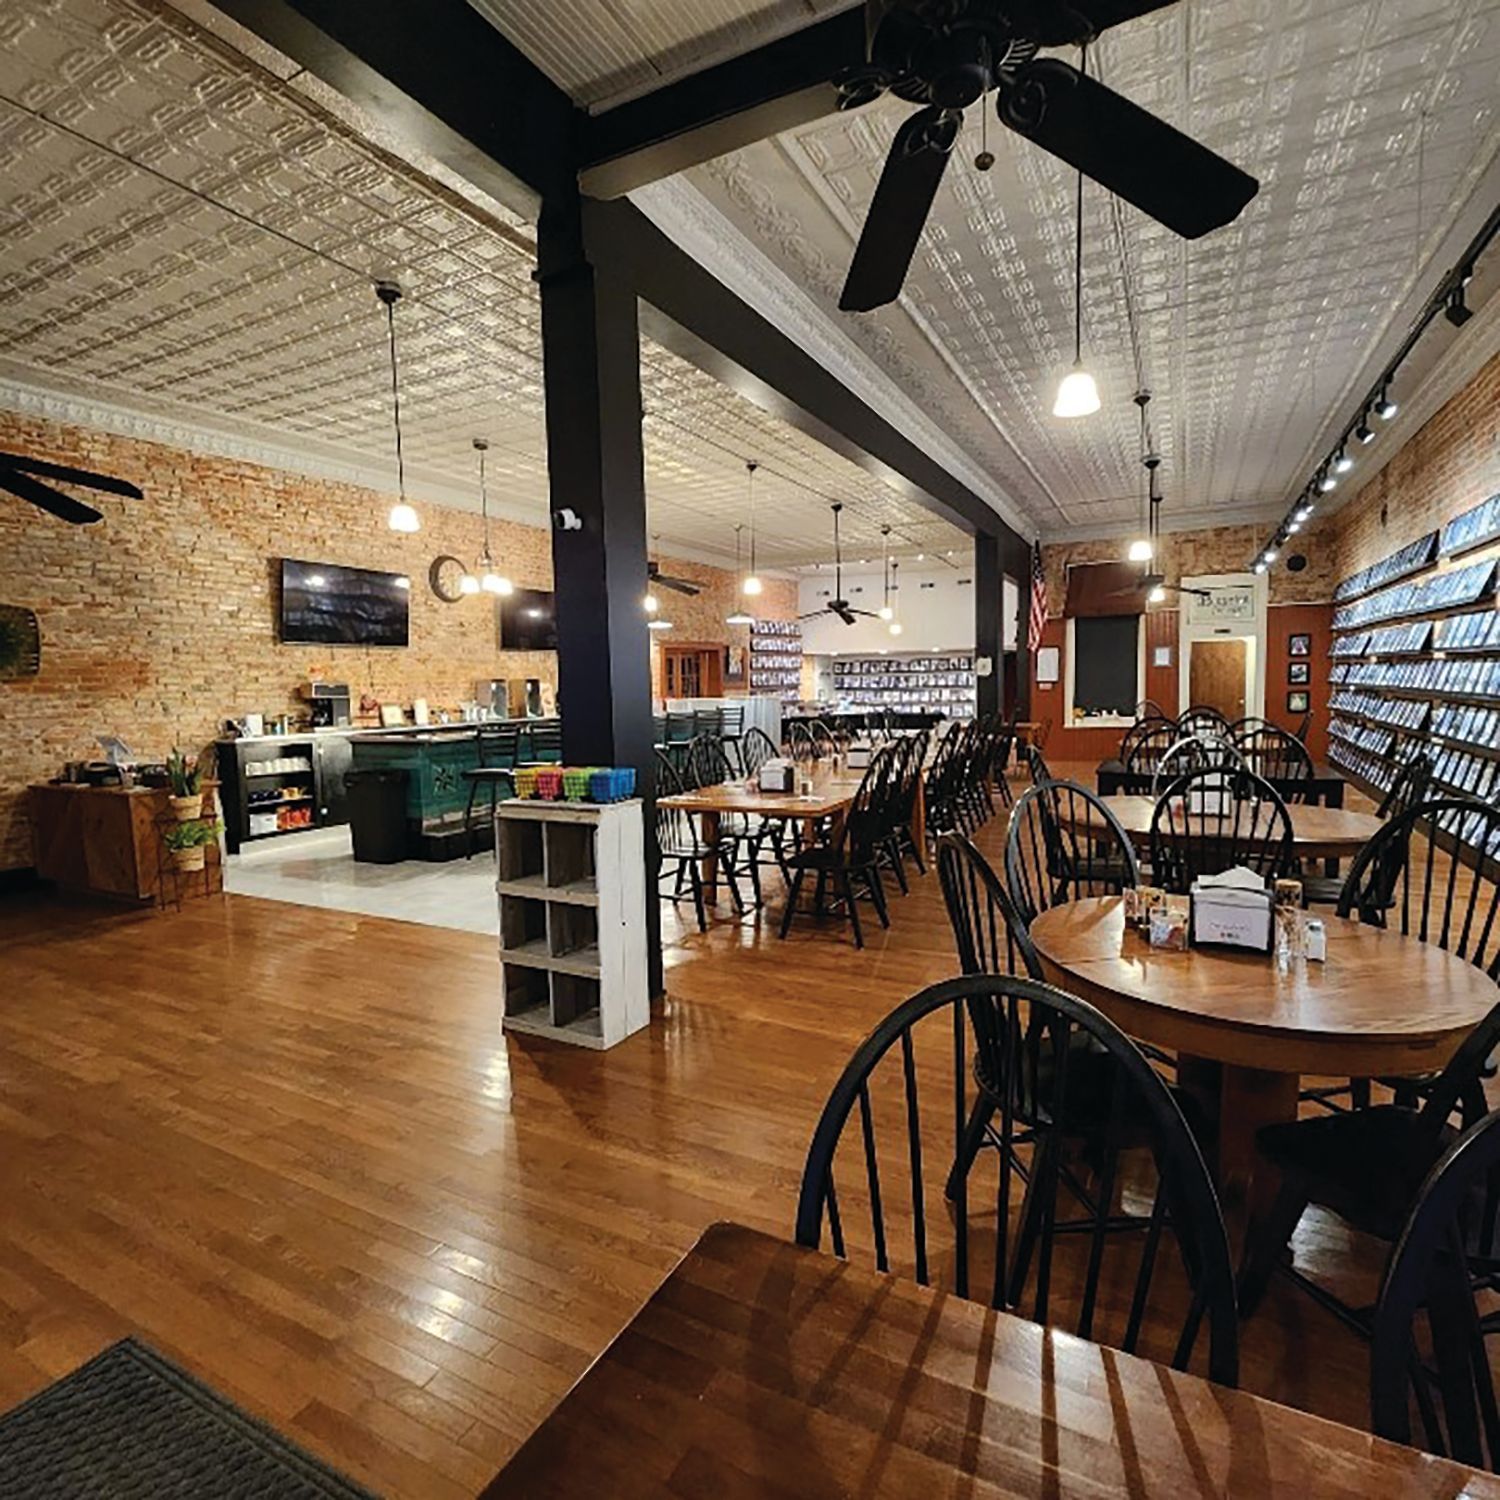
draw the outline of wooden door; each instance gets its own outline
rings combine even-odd
[[[1189,675],[1189,706],[1207,706],[1217,709],[1232,723],[1246,715],[1248,643],[1243,637],[1192,641],[1190,648]]]
[[[663,667],[666,699],[688,699],[721,696],[723,679],[722,646],[678,644],[663,647]]]

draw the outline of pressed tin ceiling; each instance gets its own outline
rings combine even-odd
[[[1118,529],[1139,517],[1143,484],[1120,240],[1139,317],[1142,362],[1171,519],[1201,523],[1279,513],[1306,476],[1331,419],[1346,417],[1376,347],[1401,333],[1456,251],[1443,239],[1459,218],[1488,212],[1500,181],[1500,4],[1495,0],[1377,0],[1315,6],[1292,0],[1191,0],[1109,31],[1090,57],[1106,81],[1258,176],[1262,191],[1235,223],[1190,244],[1123,204],[1118,219],[1104,190],[1085,185],[1084,348],[1106,405],[1096,417],[1063,423],[1049,413],[1058,374],[1071,362],[1074,176],[1060,162],[989,122],[995,169],[975,171],[979,111],[971,111],[899,305],[853,319],[832,310],[893,133],[912,107],[889,99],[858,113],[836,115],[693,170],[692,182],[738,229],[854,331],[876,360],[900,359],[923,385],[923,403],[1052,535]]]
[[[1069,424],[1049,414],[1056,378],[1071,360],[1074,177],[1055,159],[988,121],[994,170],[975,171],[981,110],[971,110],[899,304],[858,318],[836,312],[837,295],[895,129],[913,108],[894,100],[823,120],[692,170],[689,180],[727,221],[823,307],[1050,534],[1105,532],[1137,521],[1144,491],[1123,265],[1139,312],[1139,343],[1172,524],[1278,515],[1387,350],[1500,190],[1500,0],[1184,0],[1109,31],[1091,53],[1091,67],[1115,87],[1258,176],[1262,191],[1235,223],[1190,245],[1127,206],[1089,185],[1085,205],[1084,342],[1106,404],[1099,416]],[[730,35],[747,46],[841,6],[725,0],[703,8],[622,0],[472,1],[585,105],[712,60]]]
[[[492,492],[509,512],[543,521],[547,502],[538,308],[529,225],[495,205],[476,203],[361,139],[276,71],[274,53],[249,61],[166,6],[146,0],[0,0],[0,379],[218,433],[333,462],[343,459],[376,481],[393,478],[385,324],[370,277],[396,273],[410,293],[397,310],[407,457],[419,483],[457,503],[475,503],[472,437],[489,437]],[[758,458],[759,557],[765,566],[791,566],[828,557],[828,500],[846,500],[853,545],[878,548],[880,524],[891,524],[913,552],[965,545],[967,539],[850,463],[657,346],[644,345],[648,505],[663,549],[729,559],[747,501],[744,459]]]

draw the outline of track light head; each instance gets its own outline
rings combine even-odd
[[[1388,421],[1394,418],[1399,409],[1398,403],[1392,399],[1389,393],[1389,386],[1385,385],[1381,388],[1381,393],[1373,408],[1375,415],[1383,421]]]
[[[1354,437],[1360,444],[1367,445],[1374,440],[1375,434],[1368,424],[1367,416],[1363,416],[1354,433]]]
[[[1338,451],[1332,463],[1332,471],[1338,474],[1348,473],[1354,466],[1354,460],[1342,446]]]
[[[1456,328],[1461,328],[1472,318],[1473,314],[1466,301],[1463,281],[1454,286],[1448,294],[1444,310],[1444,316],[1450,324]]]
[[[1331,473],[1325,470],[1320,473],[1317,482],[1317,488],[1324,493],[1332,492],[1337,486],[1337,478]]]

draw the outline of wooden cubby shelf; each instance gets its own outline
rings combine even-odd
[[[644,832],[640,800],[604,805],[515,801],[500,802],[495,812],[496,887],[499,901],[503,1028],[595,1048],[610,1047],[649,1023],[645,921]]]

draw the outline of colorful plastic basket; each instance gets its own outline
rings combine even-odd
[[[634,768],[597,768],[590,775],[590,794],[593,802],[608,803],[624,800],[632,796],[635,790],[636,776]]]
[[[517,766],[513,773],[516,799],[535,799],[538,795],[538,771],[536,767]]]
[[[563,778],[564,795],[568,801],[583,801],[589,799],[591,780],[596,768],[565,767],[562,772]]]
[[[564,793],[564,776],[561,767],[539,767],[536,771],[536,795],[543,800],[562,800]]]

